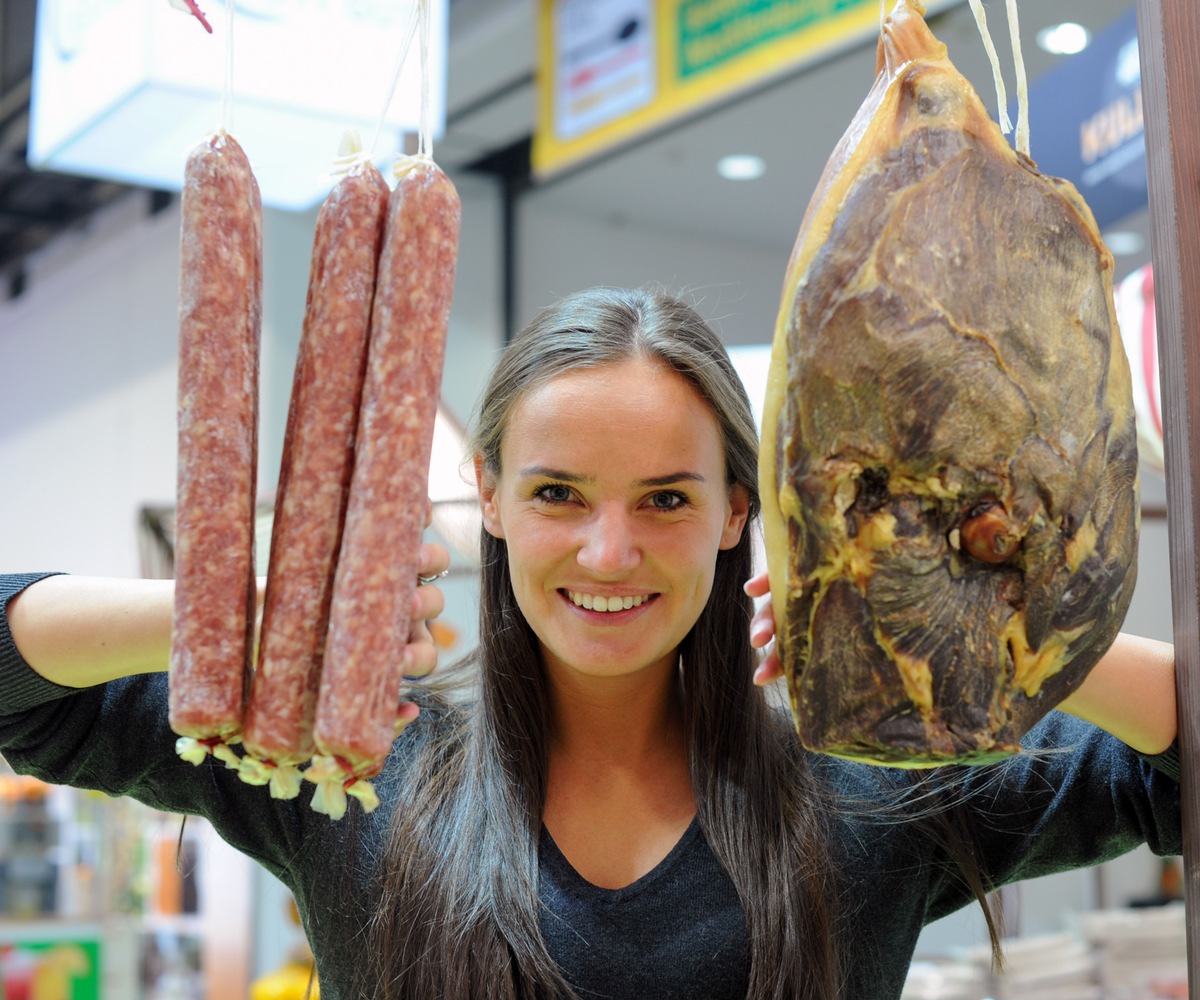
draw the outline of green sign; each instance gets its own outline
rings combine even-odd
[[[30,998],[52,998],[56,1000],[101,1000],[101,943],[95,939],[45,941],[33,939],[0,944],[0,1000],[10,1000]]]
[[[680,0],[678,21],[679,70],[681,78],[709,71],[730,59],[743,56],[768,43],[811,27],[851,8],[862,7],[862,0]]]

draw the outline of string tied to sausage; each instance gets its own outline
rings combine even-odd
[[[196,738],[192,737],[179,737],[176,742],[176,751],[178,756],[189,763],[197,766],[211,755],[224,762],[227,768],[238,770],[240,766],[240,758],[229,744],[238,742],[238,738],[234,737],[227,740],[219,737]]]
[[[299,766],[279,764],[271,760],[262,760],[247,754],[240,759],[239,768],[239,776],[244,783],[257,786],[268,785],[271,797],[280,800],[292,799],[298,796],[301,788],[302,776]]]
[[[303,778],[316,784],[311,805],[314,811],[328,816],[333,820],[339,820],[344,816],[348,805],[348,795],[358,799],[365,812],[369,813],[379,806],[380,800],[371,782],[355,774],[350,764],[337,755],[315,755],[310,766],[303,774]]]
[[[429,0],[415,0],[411,7],[410,14],[394,68],[392,77],[367,154],[369,156],[376,146],[386,120],[387,111],[393,101],[408,54],[414,37],[418,37],[421,72],[421,94],[416,159],[432,160],[432,133],[433,129],[430,87],[429,54],[431,19]],[[392,170],[398,180],[409,169],[397,166]],[[414,159],[411,155],[401,153],[399,161]]]
[[[350,128],[345,131],[340,142],[337,155],[334,159],[330,172],[330,177],[339,178],[348,175],[356,168],[371,162],[371,157],[365,150],[359,133],[356,129]]]

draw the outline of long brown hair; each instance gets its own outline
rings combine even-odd
[[[380,875],[360,996],[377,998],[544,998],[574,996],[545,947],[539,925],[538,846],[546,781],[550,708],[537,644],[511,589],[505,543],[484,532],[475,695],[466,704],[427,695],[422,708],[430,722],[416,727],[420,744],[394,817]],[[752,606],[741,587],[753,570],[749,529],[736,547],[718,553],[711,598],[682,645],[684,707],[693,790],[703,833],[737,889],[746,918],[751,956],[749,997],[831,1000],[838,995],[833,878],[826,827],[830,803],[810,773],[794,731],[750,682],[755,656],[747,638]],[[611,364],[633,357],[657,358],[683,376],[711,406],[721,428],[729,483],[742,485],[751,497],[751,521],[758,512],[756,433],[748,397],[718,336],[689,305],[663,290],[592,289],[566,299],[539,314],[507,347],[481,399],[472,444],[491,472],[499,472],[500,446],[511,410],[524,393],[566,371]]]

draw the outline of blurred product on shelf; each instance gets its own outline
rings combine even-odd
[[[14,942],[0,940],[0,998],[7,1000],[72,1000],[76,997],[98,997],[100,982],[100,943],[91,936],[77,941],[66,938],[57,939],[50,937],[40,940],[35,937]]]
[[[1184,906],[1181,902],[1083,913],[1072,920],[1072,928],[1061,933],[1009,939],[1004,942],[1005,967],[1001,974],[990,973],[990,948],[973,948],[952,956],[930,957],[914,962],[900,1000],[977,1000],[984,996],[997,1000],[1169,1000],[1188,997]]]
[[[306,1000],[310,997],[314,1000],[319,1000],[319,989],[313,977],[312,963],[296,958],[288,961],[278,969],[252,982],[250,993],[250,1000]],[[313,992],[308,992],[311,979]]]
[[[0,916],[25,919],[52,914],[57,910],[58,870],[53,853],[58,843],[58,825],[46,806],[51,787],[31,777],[0,773]]]
[[[160,928],[141,935],[139,962],[140,968],[141,1000],[203,1000],[207,995],[204,983],[202,961],[203,941],[195,935]]]
[[[1168,1000],[1187,997],[1186,926],[1184,905],[1178,902],[1162,906],[1096,912],[1081,915],[1079,919],[1081,930],[1096,956],[1100,981],[1104,989],[1104,1000]]]
[[[991,976],[988,982],[990,996],[996,1000],[1107,1000],[1100,984],[1096,957],[1083,939],[1072,932],[1006,940],[1004,945],[1005,967],[1001,974]],[[981,969],[989,966],[991,954],[989,950],[973,952],[972,956]]]
[[[13,773],[0,757],[0,1000],[242,1000],[250,995],[250,909],[246,886],[250,862],[214,837],[205,821],[155,811],[133,800],[49,784]]]
[[[305,942],[296,948],[279,968],[257,979],[251,984],[249,1000],[319,1000],[319,986],[316,979],[311,952]],[[302,924],[294,898],[289,897],[286,910],[289,923],[297,928]]]
[[[945,959],[913,962],[900,1000],[976,1000],[983,995],[986,988],[986,977],[976,965],[960,960]]]
[[[1119,283],[1114,291],[1119,327],[1131,371],[1139,456],[1144,465],[1160,474],[1164,472],[1163,422],[1155,305],[1153,266],[1147,263]]]

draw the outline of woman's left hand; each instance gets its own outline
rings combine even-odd
[[[754,672],[753,681],[757,686],[766,686],[782,678],[783,674],[782,665],[776,647],[773,643],[775,628],[772,603],[768,600],[759,609],[752,618],[750,626],[750,641],[753,648],[767,650]],[[770,588],[768,574],[764,571],[747,582],[744,586],[745,593],[753,598],[769,596]]]

